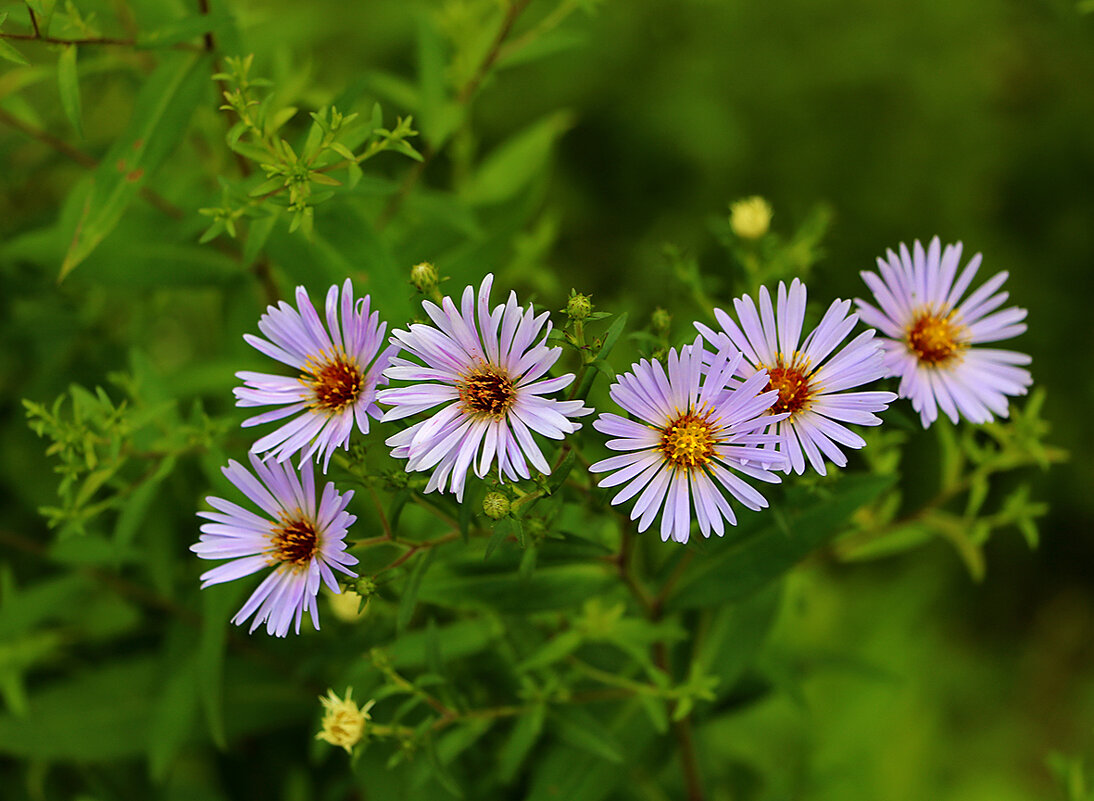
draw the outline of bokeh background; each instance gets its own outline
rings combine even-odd
[[[816,564],[794,575],[770,648],[797,656],[810,674],[801,697],[777,696],[725,725],[705,759],[742,766],[766,764],[766,798],[1003,801],[1067,797],[1047,767],[1051,754],[1094,759],[1094,519],[1092,294],[1094,263],[1094,15],[1065,0],[861,0],[749,2],[702,0],[608,0],[563,22],[567,48],[492,76],[474,104],[475,137],[455,144],[481,152],[552,113],[566,126],[542,185],[536,221],[491,269],[518,271],[525,288],[551,299],[573,286],[592,293],[598,306],[647,318],[655,307],[676,302],[666,242],[697,258],[717,299],[726,302],[732,265],[712,226],[739,197],[761,193],[774,206],[773,228],[789,234],[821,205],[833,216],[813,278],[828,292],[847,298],[863,292],[858,274],[888,247],[936,235],[984,255],[985,273],[1008,269],[1012,301],[1029,309],[1029,330],[1016,346],[1033,354],[1034,379],[1046,388],[1052,442],[1071,452],[1071,462],[1024,476],[1051,508],[1041,522],[1041,546],[1031,551],[1017,531],[1001,533],[987,545],[987,576],[975,583],[951,547],[941,541],[897,557],[851,565]],[[0,517],[6,530],[45,537],[34,508],[50,501],[56,485],[39,443],[23,424],[20,397],[50,400],[72,380],[93,385],[124,365],[132,330],[148,330],[149,350],[174,364],[193,365],[213,346],[176,327],[193,323],[147,287],[131,287],[125,278],[98,282],[94,264],[58,289],[55,263],[26,244],[24,235],[54,220],[81,169],[10,127],[0,125]],[[323,98],[359,83],[397,110],[397,95],[378,74],[414,75],[416,14],[440,10],[458,21],[462,3],[241,0],[230,4],[239,21],[240,40],[278,84],[298,82]],[[85,86],[87,150],[100,153],[116,134],[131,92],[108,76],[90,75]],[[45,127],[71,139],[51,86],[32,99]],[[185,152],[216,161],[214,136],[192,131]],[[430,168],[424,183],[443,187],[455,166],[443,155]],[[188,186],[181,178],[166,190],[177,198]],[[451,271],[460,281],[477,271],[463,265]],[[172,303],[199,303],[202,288]]]

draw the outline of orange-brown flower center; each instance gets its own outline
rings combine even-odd
[[[272,539],[273,557],[279,561],[298,567],[303,567],[307,565],[319,549],[319,536],[313,524],[305,519],[295,519],[284,521],[274,529]]]
[[[769,381],[766,391],[777,391],[779,396],[774,405],[769,409],[769,413],[774,414],[789,413],[793,415],[805,408],[813,394],[813,390],[806,374],[802,369],[792,366],[788,367],[780,365],[769,369],[768,374]]]
[[[705,419],[689,413],[681,416],[664,428],[659,448],[669,462],[676,467],[690,470],[705,465],[714,455],[715,438],[713,426]]]
[[[503,369],[490,365],[484,365],[477,368],[463,379],[458,385],[459,398],[467,412],[497,418],[504,416],[517,397],[513,382]]]
[[[906,337],[908,347],[922,363],[933,366],[942,366],[958,357],[961,350],[966,347],[959,337],[961,326],[954,324],[952,320],[953,314],[942,317],[934,314],[928,310],[919,315],[909,328]]]
[[[301,380],[312,388],[314,395],[313,405],[320,410],[332,415],[337,414],[356,403],[365,384],[365,377],[354,361],[340,354],[333,359],[320,364],[307,366],[310,376],[301,376]]]

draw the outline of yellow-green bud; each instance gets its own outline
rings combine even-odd
[[[427,294],[431,292],[437,287],[439,280],[439,275],[437,269],[433,264],[427,262],[423,262],[412,267],[410,272],[411,282],[420,292]]]
[[[768,230],[773,213],[772,208],[765,199],[759,196],[754,196],[737,201],[731,204],[730,224],[732,229],[737,236],[746,239],[757,239],[763,236]]]
[[[566,313],[572,320],[579,321],[585,320],[592,313],[593,305],[589,296],[579,293],[573,293],[569,298],[566,309]]]
[[[344,749],[352,755],[353,746],[360,742],[365,733],[366,723],[370,718],[369,711],[376,702],[372,700],[359,707],[352,699],[352,688],[348,688],[344,698],[339,698],[332,689],[328,690],[328,696],[319,698],[325,711],[322,721],[322,729],[315,737]]]
[[[665,308],[657,307],[654,311],[651,318],[651,322],[654,333],[662,337],[667,336],[670,331],[672,316]]]
[[[346,623],[353,623],[362,618],[366,610],[362,609],[362,600],[368,601],[352,589],[344,589],[338,594],[328,594],[328,601],[330,609],[335,618]]]
[[[483,512],[491,519],[498,520],[508,515],[511,507],[510,500],[502,493],[495,491],[491,491],[486,494],[483,500]]]

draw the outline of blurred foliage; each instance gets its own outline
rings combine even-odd
[[[742,3],[731,0],[371,0],[367,3],[211,0],[8,0],[0,3],[0,409],[0,752],[4,799],[438,798],[651,799],[686,797],[690,758],[711,800],[1088,799],[1094,744],[1094,590],[1087,575],[1094,524],[1090,350],[1074,340],[1087,328],[1094,207],[1094,19],[1073,2]],[[1038,389],[1003,422],[921,429],[901,402],[842,476],[791,480],[725,538],[672,549],[646,534],[627,547],[574,452],[558,448],[553,475],[502,487],[476,484],[464,505],[423,492],[424,474],[405,475],[374,432],[335,460],[331,478],[355,490],[363,577],[348,598],[323,597],[323,629],[282,643],[228,626],[246,588],[234,584],[198,591],[195,512],[205,494],[231,494],[218,468],[250,447],[230,398],[234,372],[262,364],[242,340],[265,307],[303,283],[315,296],[349,276],[397,326],[415,317],[421,295],[451,294],[489,272],[553,315],[580,395],[606,407],[608,379],[638,356],[657,356],[695,336],[691,324],[739,293],[796,276],[811,281],[813,301],[862,293],[857,274],[889,245],[938,232],[1010,272],[1011,298],[1030,309],[1030,330],[1016,346],[1033,354]],[[342,695],[377,701],[353,759],[317,739],[328,688]],[[746,223],[730,205],[760,192],[774,211],[765,225]],[[501,492],[510,509],[481,514],[485,491]],[[600,448],[586,425],[580,447]]]

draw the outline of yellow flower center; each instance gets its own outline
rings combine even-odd
[[[306,374],[300,377],[301,381],[312,388],[314,393],[313,406],[330,415],[335,415],[356,403],[365,384],[365,376],[354,360],[339,352],[334,358],[322,363],[309,361],[305,368]]]
[[[459,397],[466,412],[496,418],[502,418],[517,398],[513,382],[502,368],[491,365],[483,365],[470,372],[458,385]]]
[[[306,519],[285,520],[274,529],[271,543],[273,551],[272,555],[276,560],[298,568],[306,567],[319,549],[319,536],[313,524]]]
[[[691,470],[705,465],[714,455],[715,440],[713,427],[706,419],[687,412],[664,428],[659,447],[666,459],[676,467]]]
[[[921,363],[932,366],[942,366],[959,357],[961,351],[965,349],[966,344],[960,340],[961,326],[952,322],[953,312],[943,317],[933,314],[929,309],[919,315],[907,331],[906,342],[910,350],[914,353]]]

